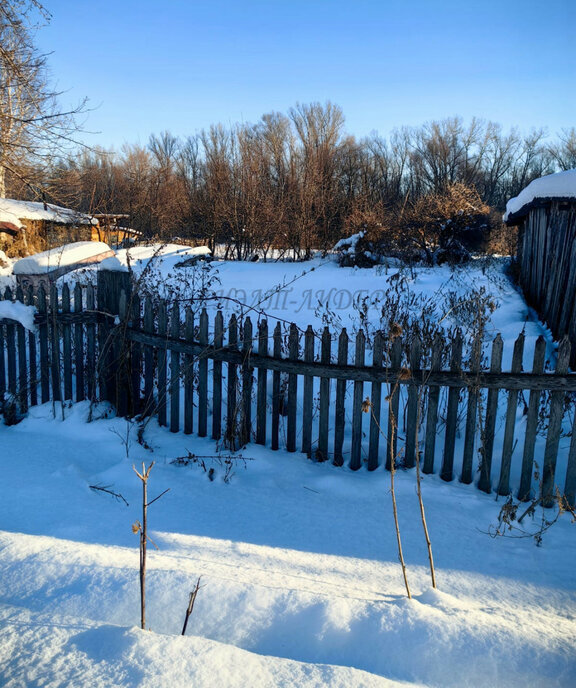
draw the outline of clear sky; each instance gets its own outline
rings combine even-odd
[[[256,122],[265,112],[286,111],[297,103],[333,101],[344,109],[347,132],[361,138],[375,129],[386,137],[393,128],[460,114],[467,122],[474,116],[499,122],[507,129],[516,125],[522,130],[544,126],[551,133],[576,125],[576,0],[346,0],[44,0],[53,18],[37,35],[36,43],[43,52],[51,52],[49,63],[59,89],[66,89],[65,103],[87,96],[93,109],[84,127],[99,133],[85,139],[93,144],[119,148],[123,142],[146,143],[150,134],[168,130],[177,135],[193,134],[214,123]]]

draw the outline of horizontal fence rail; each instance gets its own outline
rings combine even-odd
[[[16,318],[0,318],[0,396],[20,414],[40,402],[71,400],[112,401],[120,415],[154,416],[172,431],[209,436],[236,450],[248,442],[305,453],[310,458],[356,469],[398,466],[410,468],[420,461],[424,473],[438,473],[444,480],[474,483],[481,490],[508,496],[514,485],[516,496],[525,500],[539,495],[546,506],[553,504],[557,484],[572,505],[576,483],[576,435],[574,429],[576,374],[569,372],[570,344],[566,337],[560,343],[554,372],[545,372],[545,340],[540,336],[535,345],[530,372],[523,372],[524,334],[515,341],[510,370],[502,371],[504,342],[498,335],[487,350],[480,339],[465,343],[457,331],[450,340],[427,342],[375,331],[368,339],[362,330],[351,337],[345,329],[334,335],[327,327],[320,333],[276,324],[272,329],[264,318],[256,323],[233,314],[226,323],[221,312],[209,313],[132,294],[127,273],[100,272],[98,289],[77,286],[73,289],[4,292],[4,300],[35,306],[35,330],[26,329]]]

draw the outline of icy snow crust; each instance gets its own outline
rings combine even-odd
[[[22,258],[15,262],[13,266],[13,272],[18,275],[29,274],[44,274],[58,268],[73,265],[85,259],[96,256],[111,250],[109,246],[103,242],[84,241],[72,243],[46,251]]]
[[[20,228],[23,226],[20,219],[39,220],[44,220],[66,224],[91,224],[95,225],[99,222],[90,216],[70,209],[51,204],[45,204],[41,202],[25,201],[4,198],[0,198],[0,222],[10,222]]]
[[[516,197],[509,200],[506,207],[506,211],[503,217],[504,221],[537,198],[576,198],[576,168],[558,173],[545,176],[533,181]]]

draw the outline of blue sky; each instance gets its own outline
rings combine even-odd
[[[265,112],[286,111],[298,102],[331,101],[341,106],[346,117],[346,130],[359,138],[375,130],[387,136],[393,128],[460,114],[467,122],[474,116],[527,130],[531,127],[546,127],[551,134],[576,124],[576,2],[572,0],[483,0],[456,1],[338,0],[267,0],[163,0],[45,0],[45,6],[53,15],[51,23],[39,31],[35,40],[42,51],[51,53],[48,61],[59,89],[65,89],[64,103],[75,102],[86,95],[94,109],[84,127],[99,133],[85,138],[92,144],[119,148],[123,142],[146,143],[150,134],[166,130],[178,135],[193,134],[214,123],[256,122]]]

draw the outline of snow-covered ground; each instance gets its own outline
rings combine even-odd
[[[143,435],[147,449],[137,441],[137,428],[99,405],[90,424],[88,404],[34,407],[19,425],[0,428],[0,685],[13,686],[330,686],[475,686],[573,686],[576,674],[576,526],[565,513],[545,534],[539,548],[533,538],[490,538],[504,500],[456,482],[447,484],[434,475],[424,477],[423,491],[437,571],[438,590],[432,590],[412,471],[397,474],[397,494],[403,545],[413,597],[407,600],[398,561],[390,495],[390,475],[382,468],[372,474],[311,462],[302,456],[250,445],[231,461],[233,475],[228,481],[225,451],[212,441],[167,432],[150,420]],[[405,269],[385,265],[369,270],[337,267],[333,260],[319,258],[306,263],[216,262],[176,268],[193,254],[176,245],[117,252],[119,264],[128,264],[150,292],[188,302],[193,290],[204,297],[191,306],[233,311],[306,325],[357,328],[363,300],[369,327],[378,327],[384,301],[399,289],[415,309],[431,300],[446,332],[464,326],[450,305],[483,287],[496,306],[487,323],[487,340],[500,331],[505,341],[504,367],[509,365],[514,338],[523,330],[526,335],[524,366],[529,371],[535,339],[544,333],[552,360],[555,348],[550,336],[507,277],[504,262],[479,261],[470,266]],[[140,517],[140,483],[131,466],[153,461],[149,497],[171,490],[149,508],[150,536],[160,549],[149,548],[147,632],[139,630],[138,537],[130,528]],[[185,638],[179,636],[189,595],[200,575],[202,587]],[[70,283],[94,280],[95,267],[61,278]],[[524,522],[529,533],[536,534],[541,524],[542,511]],[[171,462],[190,453],[201,458],[186,467]],[[103,492],[89,489],[92,484],[120,493],[129,505]],[[569,438],[563,437],[558,466],[563,471]]]
[[[68,407],[37,406],[18,426],[0,426],[0,581],[0,686],[196,686],[436,686],[440,687],[573,686],[576,673],[576,589],[574,541],[576,527],[565,514],[546,534],[539,548],[532,539],[491,538],[487,533],[496,522],[501,503],[469,486],[443,483],[436,475],[424,477],[423,491],[436,565],[438,591],[431,589],[425,543],[419,517],[413,472],[397,475],[398,508],[412,599],[406,597],[397,557],[388,472],[369,474],[311,462],[301,456],[249,445],[233,463],[233,476],[227,481],[224,460],[207,458],[186,467],[171,462],[191,452],[200,458],[219,455],[215,442],[171,433],[150,421],[143,436],[149,450],[137,443],[136,428],[120,418],[107,418],[105,405],[95,410],[95,420],[88,424],[89,405],[83,403]],[[159,549],[149,548],[147,630],[139,630],[138,539],[130,527],[140,517],[140,483],[131,466],[153,461],[149,497],[171,490],[149,508],[150,535]],[[185,638],[180,636],[188,596],[200,575],[202,584]],[[90,485],[109,487],[129,503],[90,489]],[[536,531],[540,514],[526,526]]]

